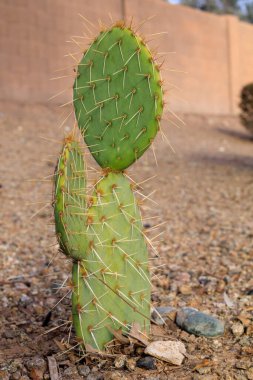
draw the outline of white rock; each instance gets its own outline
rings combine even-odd
[[[243,335],[244,331],[244,325],[243,327],[242,323],[238,322],[236,323],[234,323],[231,328],[232,332],[234,336],[239,336]]]
[[[145,352],[145,353],[150,355],[167,362],[177,365],[181,365],[184,359],[184,354],[186,354],[186,350],[185,346],[182,342],[176,341],[156,341],[151,343],[146,347]]]

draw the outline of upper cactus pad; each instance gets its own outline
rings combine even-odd
[[[152,142],[158,130],[163,107],[161,81],[159,70],[149,50],[141,38],[130,29],[121,24],[110,29],[103,31],[93,42],[85,53],[79,65],[76,79],[74,85],[74,104],[77,122],[84,138],[92,154],[101,167],[113,170],[123,170],[129,166],[146,151]]]
[[[55,173],[54,206],[54,211],[56,232],[61,249],[65,254],[70,256],[75,259],[79,259],[83,257],[86,251],[87,244],[83,227],[86,220],[85,212],[86,198],[86,189],[85,168],[82,153],[78,144],[70,137],[65,140],[61,154],[59,158]]]

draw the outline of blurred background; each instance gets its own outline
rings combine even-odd
[[[173,110],[185,113],[222,115],[227,114],[237,114],[240,88],[252,80],[253,54],[252,42],[253,38],[253,8],[251,0],[182,0],[175,4],[160,0],[109,0],[105,3],[101,0],[74,0],[70,2],[66,0],[44,1],[18,0],[0,1],[1,23],[0,79],[1,87],[0,100],[46,103],[51,96],[72,83],[72,78],[61,79],[60,84],[48,79],[69,74],[71,70],[55,72],[72,64],[80,58],[80,46],[85,47],[88,41],[97,31],[79,16],[80,13],[97,26],[99,21],[109,24],[112,20],[133,18],[135,27],[143,23],[139,31],[147,36],[150,45],[166,59],[163,73],[166,85],[170,91],[168,97]],[[182,90],[183,101],[174,96],[175,86]],[[56,98],[54,102],[67,101],[69,93],[65,92],[62,96]],[[64,57],[69,53],[74,53],[74,59]],[[70,42],[72,35],[77,43]]]

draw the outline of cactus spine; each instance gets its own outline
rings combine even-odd
[[[83,345],[88,344],[97,349],[105,349],[108,342],[113,338],[112,331],[120,328],[124,332],[128,332],[134,322],[138,322],[142,332],[148,335],[150,323],[150,300],[151,286],[148,268],[148,252],[139,209],[130,183],[123,171],[139,158],[151,144],[158,130],[163,107],[161,82],[159,69],[143,40],[121,22],[101,32],[90,45],[79,64],[73,90],[75,114],[79,129],[91,153],[97,162],[103,169],[91,196],[86,195],[85,166],[77,143],[71,138],[65,140],[63,149],[59,158],[55,178],[55,216],[56,230],[61,250],[73,259],[72,284],[72,308],[73,322],[77,336]]]

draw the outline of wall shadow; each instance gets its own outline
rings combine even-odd
[[[248,131],[248,134],[245,130],[245,132],[237,131],[231,129],[221,128],[223,127],[220,127],[216,128],[217,131],[230,137],[234,138],[238,140],[253,142],[253,137]]]
[[[234,169],[235,168],[239,170],[253,170],[253,156],[233,154],[221,153],[215,155],[209,154],[198,153],[194,153],[190,155],[190,159],[201,164],[212,166],[219,166],[226,167],[230,169]]]

